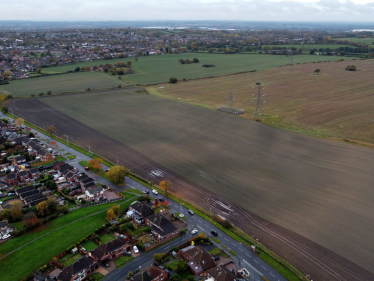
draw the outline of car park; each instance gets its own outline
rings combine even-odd
[[[135,254],[139,253],[139,251],[137,247],[138,246],[133,246],[133,249]]]
[[[213,230],[211,230],[211,234],[214,236],[218,236],[218,232]]]
[[[192,230],[191,233],[192,235],[198,233],[198,230],[196,228]]]
[[[158,191],[154,189],[152,191],[153,194],[157,195],[158,193]]]
[[[188,210],[188,212],[190,215],[194,215],[194,212],[192,210]]]

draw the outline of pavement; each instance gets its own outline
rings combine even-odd
[[[151,196],[155,198],[162,198],[167,199],[170,203],[170,212],[177,212],[185,215],[188,219],[187,233],[147,252],[141,253],[141,255],[121,268],[112,271],[106,275],[104,280],[116,281],[119,280],[126,280],[129,271],[144,268],[153,263],[153,253],[162,253],[174,247],[187,241],[191,236],[190,231],[195,228],[211,237],[210,231],[215,230],[218,234],[217,239],[221,242],[216,245],[221,248],[225,246],[226,253],[230,250],[234,251],[237,255],[231,256],[238,269],[245,268],[251,273],[250,278],[247,278],[248,281],[263,281],[262,276],[266,276],[271,281],[286,281],[286,279],[279,273],[253,253],[251,248],[237,241],[217,228],[208,221],[197,215],[189,215],[186,208],[183,205],[169,199],[162,195],[153,195],[150,188],[143,185],[138,182],[126,177],[126,186],[118,186],[107,180],[97,175],[91,171],[86,171],[78,162],[83,160],[88,161],[92,158],[64,144],[57,141],[58,147],[57,149],[62,155],[69,152],[76,156],[76,159],[65,161],[75,167],[80,171],[85,173],[91,177],[96,181],[112,187],[116,191],[122,191],[128,188],[134,188],[143,191],[149,191]],[[52,141],[50,137],[33,129],[30,132],[37,133],[38,138],[46,139]],[[10,118],[1,112],[0,113],[1,118]],[[103,169],[109,168],[103,164]]]

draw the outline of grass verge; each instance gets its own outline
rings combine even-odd
[[[115,261],[116,268],[119,268],[123,266],[129,262],[134,258],[131,257],[122,256],[117,259]]]
[[[231,250],[229,250],[229,253],[233,256],[237,256],[237,253],[235,251]]]

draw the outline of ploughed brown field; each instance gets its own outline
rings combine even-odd
[[[283,130],[235,116],[138,92],[133,89],[119,90],[42,98],[17,100],[7,105],[17,114],[42,126],[56,124],[58,135],[69,135],[69,140],[85,147],[90,144],[92,150],[114,161],[118,160],[136,173],[150,178],[150,170],[156,168],[163,170],[165,175],[174,181],[174,191],[206,209],[212,207],[215,212],[229,218],[236,224],[257,237],[267,246],[287,259],[306,274],[312,274],[314,280],[373,280],[374,264],[374,172],[374,150],[345,143],[330,141]]]
[[[352,140],[374,144],[374,60],[356,60],[335,62],[301,64],[293,66],[293,72],[289,72],[289,67],[274,68],[261,71],[262,92],[264,96],[262,96],[264,116],[263,122],[269,124],[299,132],[319,136]],[[151,93],[185,102],[199,104],[214,109],[219,105],[227,103],[226,94],[231,91],[236,95],[233,105],[238,108],[245,108],[246,114],[242,116],[253,119],[257,98],[257,89],[256,84],[258,77],[257,72],[244,74],[170,84],[154,86],[147,89]],[[354,65],[358,68],[356,72],[345,71],[346,65]],[[322,71],[318,75],[314,72],[317,68]]]

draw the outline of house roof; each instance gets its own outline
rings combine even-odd
[[[153,214],[154,214],[154,212],[151,208],[151,207],[141,202],[137,201],[131,204],[131,208],[133,208],[136,212],[140,214],[145,218]]]
[[[6,178],[9,180],[12,180],[17,179],[17,174],[15,173],[11,173],[7,175],[6,174]]]
[[[86,184],[82,185],[84,186],[84,188],[88,189],[88,188],[96,186],[94,185],[96,184],[92,181],[93,182],[90,182]]]
[[[15,159],[17,162],[26,161],[26,160],[25,156],[22,155],[20,156],[15,157]]]
[[[26,171],[18,171],[18,175],[21,177],[26,176],[28,176],[28,172]]]
[[[222,266],[212,268],[207,271],[216,281],[236,281],[235,276],[235,275],[230,272],[229,269],[224,266],[220,265]]]
[[[74,275],[84,270],[85,269],[90,267],[94,262],[91,258],[84,256],[86,257],[83,257],[72,264],[64,268],[61,272],[58,277],[58,280],[65,281],[71,281],[73,275]]]
[[[121,248],[122,247],[126,245],[126,241],[125,240],[121,238],[117,238],[117,239],[111,241],[104,244],[99,245],[95,250],[91,251],[91,254],[95,257],[99,259],[100,259],[105,256],[111,252]]]
[[[34,190],[36,189],[32,186],[27,186],[22,188],[21,188],[17,190],[17,193],[20,194]]]
[[[41,202],[46,200],[46,198],[44,197],[37,200],[34,200],[34,201],[27,203],[31,206],[35,206]]]
[[[2,220],[4,221],[0,221],[0,228],[4,228],[9,226],[8,221],[6,220]]]
[[[86,178],[85,178],[81,180],[80,180],[82,184],[86,184],[90,182],[91,182],[95,181],[91,178],[86,176]]]
[[[163,274],[163,270],[158,267],[152,265],[138,273],[131,278],[129,279],[132,281],[151,281],[153,280],[162,274]]]
[[[103,191],[103,188],[101,186],[97,186],[97,187],[92,188],[85,191],[87,194],[87,191],[90,195],[94,195],[99,192]]]
[[[36,174],[41,172],[36,168],[32,168],[29,170],[31,174]]]
[[[182,254],[190,256],[200,267],[201,265],[202,270],[205,271],[215,266],[215,262],[213,260],[212,256],[208,251],[203,248],[199,246],[195,246],[193,247],[188,247],[184,249],[181,250]]]
[[[154,224],[154,225],[151,226],[151,230],[162,236],[164,236],[178,230],[178,228],[170,221],[162,215],[160,214],[154,214],[146,218]]]
[[[34,189],[26,192],[21,193],[20,195],[21,195],[23,199],[25,199],[32,196],[39,194],[39,190]]]
[[[28,204],[35,201],[42,199],[46,201],[48,199],[46,198],[41,194],[38,193],[38,194],[33,195],[26,198],[24,198],[24,199],[26,203],[27,204]]]

